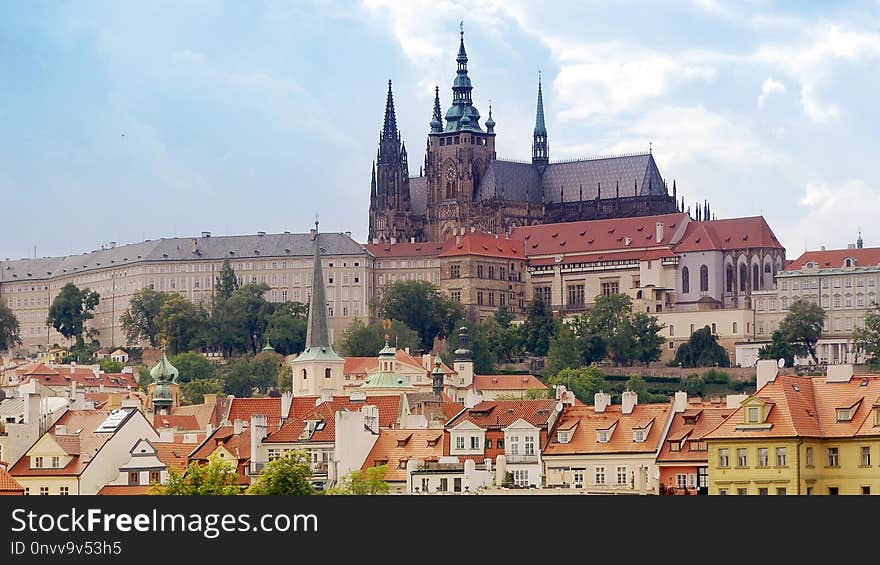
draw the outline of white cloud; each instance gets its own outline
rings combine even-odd
[[[823,244],[830,248],[841,248],[856,240],[860,228],[867,241],[880,239],[880,232],[876,228],[876,219],[880,214],[880,187],[871,186],[859,178],[849,178],[832,182],[824,181],[814,181],[806,183],[803,193],[797,202],[800,213],[791,225],[783,225],[779,232],[793,257],[798,255],[802,245],[809,249],[816,249]]]
[[[759,108],[763,107],[768,97],[774,94],[785,94],[785,85],[769,76],[762,85],[760,94],[757,99],[757,104]]]

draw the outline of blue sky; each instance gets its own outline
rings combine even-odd
[[[860,226],[867,246],[880,246],[880,176],[876,175],[880,38],[880,2],[664,1],[531,2],[508,0],[233,2],[186,0],[149,2],[14,2],[0,8],[0,188],[4,208],[0,223],[0,259],[64,254],[88,251],[111,241],[122,243],[212,231],[215,235],[306,230],[319,213],[324,231],[351,231],[360,242],[366,239],[370,169],[383,116],[386,81],[392,78],[398,120],[415,175],[422,160],[435,84],[439,84],[444,113],[450,101],[459,23],[463,18],[475,104],[485,118],[491,98],[499,157],[529,157],[538,71],[542,71],[551,160],[645,150],[651,144],[661,172],[690,203],[708,198],[719,218],[763,214],[793,259],[806,248],[841,247],[854,241]]]

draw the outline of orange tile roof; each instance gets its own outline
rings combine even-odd
[[[481,390],[519,390],[540,389],[544,390],[549,387],[536,377],[530,374],[528,375],[478,375],[474,376],[474,389],[478,391]]]
[[[4,468],[0,467],[0,495],[20,495],[24,493],[24,489]]]
[[[177,428],[183,431],[196,431],[201,429],[195,416],[191,415],[160,415],[156,414],[153,419],[153,426],[158,430],[165,428]]]
[[[633,249],[661,247],[669,247],[671,238],[681,224],[690,220],[685,213],[675,213],[662,215],[598,220],[516,227],[511,232],[511,238],[525,240],[525,253],[530,257],[553,255],[563,253],[587,253],[629,248]],[[660,243],[656,242],[656,225],[659,221],[664,224],[663,236]],[[626,247],[625,242],[628,236],[632,242]]]
[[[614,261],[638,261],[654,259],[666,257],[675,257],[677,256],[666,248],[659,249],[639,250],[612,250],[601,253],[583,254],[567,254],[563,257],[562,264],[566,265],[588,263],[596,263]],[[530,260],[529,266],[544,266],[557,264],[555,257],[544,257]]]
[[[851,258],[855,260],[856,266],[880,265],[880,248],[856,248],[852,249],[843,249],[820,251],[806,251],[799,257],[787,263],[784,270],[790,270],[803,269],[808,262],[814,262],[820,269],[829,268],[836,268],[843,267],[845,258]]]
[[[784,249],[765,220],[762,216],[748,217],[706,221],[689,221],[682,239],[672,248],[677,253],[700,251],[757,248],[769,248]]]
[[[658,449],[672,404],[662,404],[636,404],[631,414],[623,414],[620,405],[610,405],[601,413],[596,413],[594,407],[585,405],[565,406],[551,433],[543,452],[544,455],[598,454],[607,453],[647,453],[654,452]],[[644,442],[634,442],[634,429],[644,425],[648,421],[653,422]],[[571,428],[575,429],[568,443],[559,443],[556,430]],[[599,443],[597,431],[613,429],[607,442]]]
[[[335,442],[335,413],[342,410],[354,411],[359,410],[365,404],[378,406],[380,428],[388,428],[397,424],[401,399],[400,395],[388,395],[386,396],[368,396],[365,401],[350,401],[349,397],[334,397],[333,401],[314,405],[315,398],[311,396],[312,404],[310,408],[304,401],[298,404],[295,397],[292,412],[297,415],[292,417],[277,431],[269,434],[263,442],[268,443],[287,443],[299,441],[322,442]],[[316,421],[320,423],[308,440],[300,440],[301,434],[307,425],[307,421]]]
[[[471,255],[486,257],[492,257],[510,259],[525,259],[524,241],[518,238],[505,238],[482,232],[470,232],[458,238],[451,238],[447,240],[439,257],[447,257]]]
[[[386,244],[365,244],[364,247],[367,251],[376,257],[433,257],[438,255],[443,249],[443,242],[437,242],[411,243],[405,242],[404,243]]]
[[[225,413],[225,408],[227,404],[226,397],[220,397],[216,403],[204,403],[197,405],[178,406],[172,410],[172,415],[193,415],[197,420],[201,429],[205,429],[208,423],[214,426],[218,425]]]
[[[267,416],[268,427],[270,431],[276,430],[280,427],[282,418],[281,409],[281,397],[267,397],[263,398],[234,398],[230,406],[228,418],[229,422],[233,422],[237,420],[249,421],[254,414],[261,414]]]
[[[692,451],[690,441],[703,440],[704,436],[716,428],[722,421],[733,413],[735,409],[704,403],[699,404],[692,404],[683,412],[674,414],[666,439],[663,443],[657,458],[658,463],[677,462],[708,462],[708,451]],[[671,451],[672,442],[678,442],[687,439],[678,451]]]
[[[548,421],[555,412],[556,399],[535,399],[533,400],[510,400],[484,401],[466,410],[447,423],[447,429],[457,426],[464,421],[468,421],[484,429],[500,429],[505,428],[521,418],[537,427],[546,427]]]
[[[149,485],[106,485],[98,491],[97,495],[149,495],[153,486]]]
[[[189,455],[197,446],[197,444],[188,444],[177,442],[152,442],[155,449],[157,458],[169,468],[181,472],[188,466],[189,459]]]
[[[398,422],[401,404],[401,395],[378,395],[369,396],[364,400],[352,401],[349,396],[334,396],[332,402],[334,411],[343,409],[358,410],[365,404],[376,405],[379,409],[379,427],[390,428]],[[292,404],[290,418],[301,418],[312,411],[316,406],[317,397],[311,396],[309,397],[294,397]]]
[[[410,459],[423,460],[436,460],[443,456],[446,439],[446,433],[441,429],[402,429],[400,430],[381,430],[378,439],[364,461],[363,470],[380,465],[387,461],[388,469],[385,477],[385,481],[396,482],[406,481],[406,475],[405,462]]]
[[[43,370],[44,364],[31,369],[29,373],[24,373],[20,375],[22,382],[27,382],[31,380],[36,380],[41,384],[47,386],[64,387],[69,386],[71,381],[76,381],[79,386],[94,388],[102,386],[110,388],[137,389],[138,384],[133,374],[125,373],[101,373],[96,376],[93,370],[85,367],[60,367],[53,369]]]
[[[32,363],[15,371],[20,376],[50,376],[59,375],[58,371],[52,369],[41,363]]]
[[[744,425],[744,406],[739,407],[733,414],[707,435],[708,439],[786,437],[836,438],[880,435],[880,429],[874,427],[873,406],[880,398],[880,376],[855,376],[848,382],[827,382],[826,377],[801,377],[779,374],[774,381],[766,384],[751,397],[767,402],[770,409],[765,422],[772,426],[768,429],[736,429]],[[837,422],[837,409],[853,407],[855,400],[859,401],[850,421]]]

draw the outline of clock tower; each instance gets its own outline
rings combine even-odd
[[[472,87],[467,68],[467,56],[464,44],[462,29],[457,59],[457,71],[452,90],[453,94],[452,105],[446,113],[444,127],[440,111],[439,89],[435,87],[435,96],[433,117],[430,123],[431,131],[428,137],[425,165],[425,174],[427,181],[427,199],[424,237],[429,241],[442,241],[460,233],[461,227],[468,231],[472,225],[472,207],[479,184],[491,161],[495,159],[495,141],[494,124],[490,112],[485,132],[479,123],[480,117],[479,111],[473,106],[471,94]]]

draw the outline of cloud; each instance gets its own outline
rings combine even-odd
[[[880,240],[880,231],[876,227],[876,219],[880,214],[880,187],[870,185],[857,177],[834,181],[810,181],[804,186],[803,193],[797,201],[799,214],[792,224],[783,226],[779,233],[788,244],[790,250],[800,250],[802,244],[809,249],[816,249],[823,244],[830,248],[841,248],[855,241],[861,228],[866,240]]]
[[[759,108],[763,107],[768,97],[774,94],[785,94],[785,85],[769,76],[762,85],[760,94],[757,99],[757,104]]]

